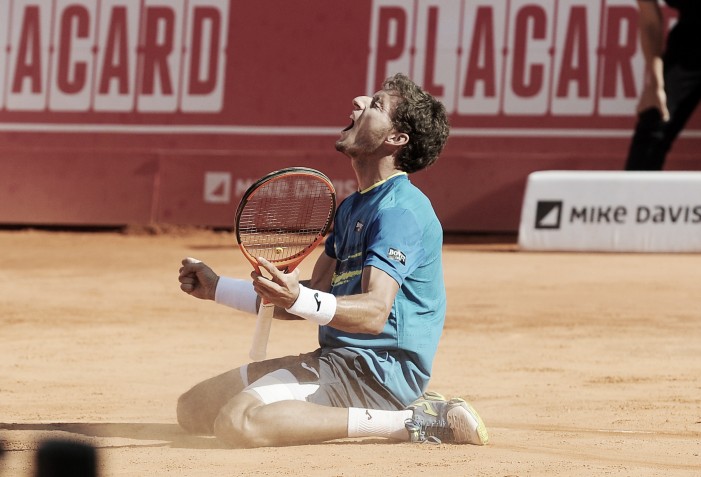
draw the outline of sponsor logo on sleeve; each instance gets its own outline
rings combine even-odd
[[[406,264],[406,258],[405,254],[400,251],[393,248],[390,248],[388,252],[388,258],[392,260],[397,261],[404,265]]]

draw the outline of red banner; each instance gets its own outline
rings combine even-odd
[[[516,231],[525,180],[530,171],[546,169],[621,169],[632,130],[635,107],[642,84],[642,59],[637,34],[637,8],[633,0],[410,0],[309,0],[304,2],[217,0],[0,0],[0,190],[7,199],[0,206],[0,223],[107,224],[156,222],[222,226],[231,225],[232,215],[245,184],[274,169],[295,165],[315,166],[333,177],[342,197],[355,190],[353,174],[345,158],[334,151],[333,142],[347,122],[353,96],[375,92],[385,77],[401,70],[447,104],[452,127],[448,148],[434,167],[413,177],[432,200],[447,231]],[[667,167],[674,169],[700,168],[701,122],[697,113],[671,155]],[[672,10],[665,10],[668,28],[676,20]]]

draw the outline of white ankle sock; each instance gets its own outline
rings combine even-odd
[[[373,436],[389,438],[397,440],[408,440],[408,433],[404,425],[405,420],[412,417],[413,411],[409,410],[395,411],[389,411],[358,408],[349,408],[348,413],[348,437],[369,437]]]

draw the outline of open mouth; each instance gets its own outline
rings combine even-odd
[[[354,125],[355,121],[351,121],[351,123],[346,127],[341,131],[344,132],[350,130]]]

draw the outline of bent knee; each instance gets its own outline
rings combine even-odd
[[[229,403],[220,410],[213,424],[213,432],[216,437],[231,447],[244,448],[260,447],[269,445],[266,439],[262,438],[253,418],[256,408],[263,404],[256,399],[245,393],[232,399]]]
[[[206,434],[211,435],[213,432],[213,424],[214,418],[213,416],[208,419],[203,410],[203,403],[199,402],[193,398],[192,393],[187,392],[179,397],[176,406],[176,415],[179,426],[186,432],[192,434]]]

